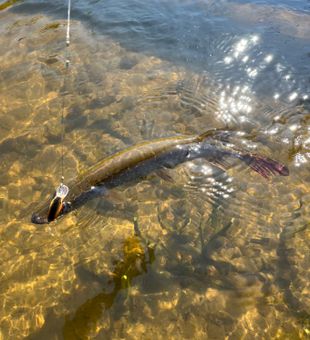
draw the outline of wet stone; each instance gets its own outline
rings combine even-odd
[[[210,322],[208,322],[207,325],[207,330],[208,338],[216,340],[220,340],[224,339],[226,334],[225,333],[225,329],[222,327],[214,323]]]
[[[258,266],[252,261],[250,259],[243,257],[239,257],[241,258],[234,259],[230,262],[236,267],[237,270],[241,272],[246,271],[252,271],[252,272],[256,271]]]
[[[30,116],[31,110],[30,106],[23,106],[21,107],[20,107],[8,112],[7,114],[12,116],[16,118],[18,120],[22,120]]]
[[[23,167],[22,163],[19,161],[15,161],[12,165],[9,170],[9,176],[12,177],[20,175],[21,172]]]
[[[145,79],[144,75],[137,74],[133,76],[128,80],[129,86],[136,86],[134,87],[142,86],[144,85],[144,81]]]
[[[60,123],[54,120],[54,121],[47,124],[45,124],[44,128],[45,132],[45,136],[49,143],[52,144],[56,144],[61,142],[62,138],[61,127]]]
[[[123,97],[121,103],[122,108],[122,112],[124,112],[132,110],[135,106],[136,102],[136,98],[132,96],[125,96],[127,97]]]
[[[70,132],[76,129],[80,129],[87,126],[87,121],[88,121],[87,117],[82,115],[75,118],[66,117],[66,121],[65,132]]]
[[[123,57],[120,61],[119,66],[120,69],[128,70],[134,67],[138,62],[138,60],[134,58]]]
[[[96,98],[91,101],[88,105],[89,110],[90,109],[103,108],[110,105],[116,101],[116,100],[115,96],[106,96],[102,98]]]
[[[20,200],[22,196],[21,191],[20,185],[11,183],[8,187],[8,199],[13,200]]]
[[[11,130],[16,126],[16,121],[14,117],[10,115],[6,114],[1,116],[1,120],[0,124],[3,129],[6,130],[10,131]]]

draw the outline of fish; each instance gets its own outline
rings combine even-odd
[[[242,162],[255,172],[267,179],[273,175],[289,176],[289,170],[287,166],[270,158],[238,149],[227,142],[228,131],[213,129],[198,135],[191,136],[181,135],[141,142],[109,156],[103,159],[67,183],[67,191],[65,195],[54,193],[51,198],[46,201],[32,214],[31,222],[35,224],[44,224],[49,223],[84,205],[88,201],[96,197],[102,196],[115,187],[144,178],[150,174],[167,168],[172,169],[181,164],[199,158],[204,159],[216,167],[226,170],[231,166],[230,160],[238,160]]]

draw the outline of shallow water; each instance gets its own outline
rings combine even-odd
[[[0,46],[1,64],[0,175],[0,278],[0,339],[164,338],[231,339],[307,339],[310,334],[310,237],[309,225],[310,179],[309,77],[310,29],[309,4],[303,1],[276,1],[151,1],[73,1],[72,41],[68,52],[71,61],[69,72],[65,70],[65,24],[66,6],[61,1],[8,1],[1,7]],[[290,170],[290,177],[275,177],[268,181],[239,164],[224,173],[199,160],[187,163],[169,172],[173,182],[152,176],[132,185],[121,187],[104,199],[89,202],[79,210],[47,226],[32,225],[29,221],[36,204],[51,194],[61,177],[61,113],[64,106],[65,120],[64,163],[67,180],[105,156],[140,141],[158,137],[200,133],[213,127],[237,130],[231,141],[237,147],[263,154],[287,164]],[[134,237],[134,229],[140,229],[141,236]]]

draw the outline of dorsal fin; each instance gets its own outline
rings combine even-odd
[[[195,139],[196,142],[201,142],[208,138],[220,139],[221,141],[226,135],[226,138],[230,131],[221,129],[214,128],[209,130],[208,130],[197,136]]]

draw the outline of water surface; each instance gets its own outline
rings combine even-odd
[[[72,39],[69,50],[65,51],[66,7],[62,1],[6,1],[1,8],[1,36],[0,203],[2,208],[0,219],[0,273],[1,281],[0,338],[7,339],[163,338],[232,339],[307,339],[310,333],[309,238],[310,167],[309,88],[310,19],[308,3],[303,1],[187,1],[80,1],[73,1]],[[231,141],[236,147],[263,154],[287,164],[290,170],[290,177],[276,177],[268,181],[237,163],[226,174],[199,160],[182,165],[168,174],[174,181],[168,181],[154,175],[139,182],[120,188],[104,199],[89,202],[78,211],[48,226],[33,225],[28,221],[36,204],[50,195],[60,181],[62,146],[64,150],[65,178],[69,179],[107,155],[140,141],[159,137],[199,133],[214,127],[237,131]],[[65,141],[61,143],[61,110],[65,115]],[[68,73],[64,66],[67,56],[71,61]],[[140,230],[140,236],[134,236],[134,230]]]

